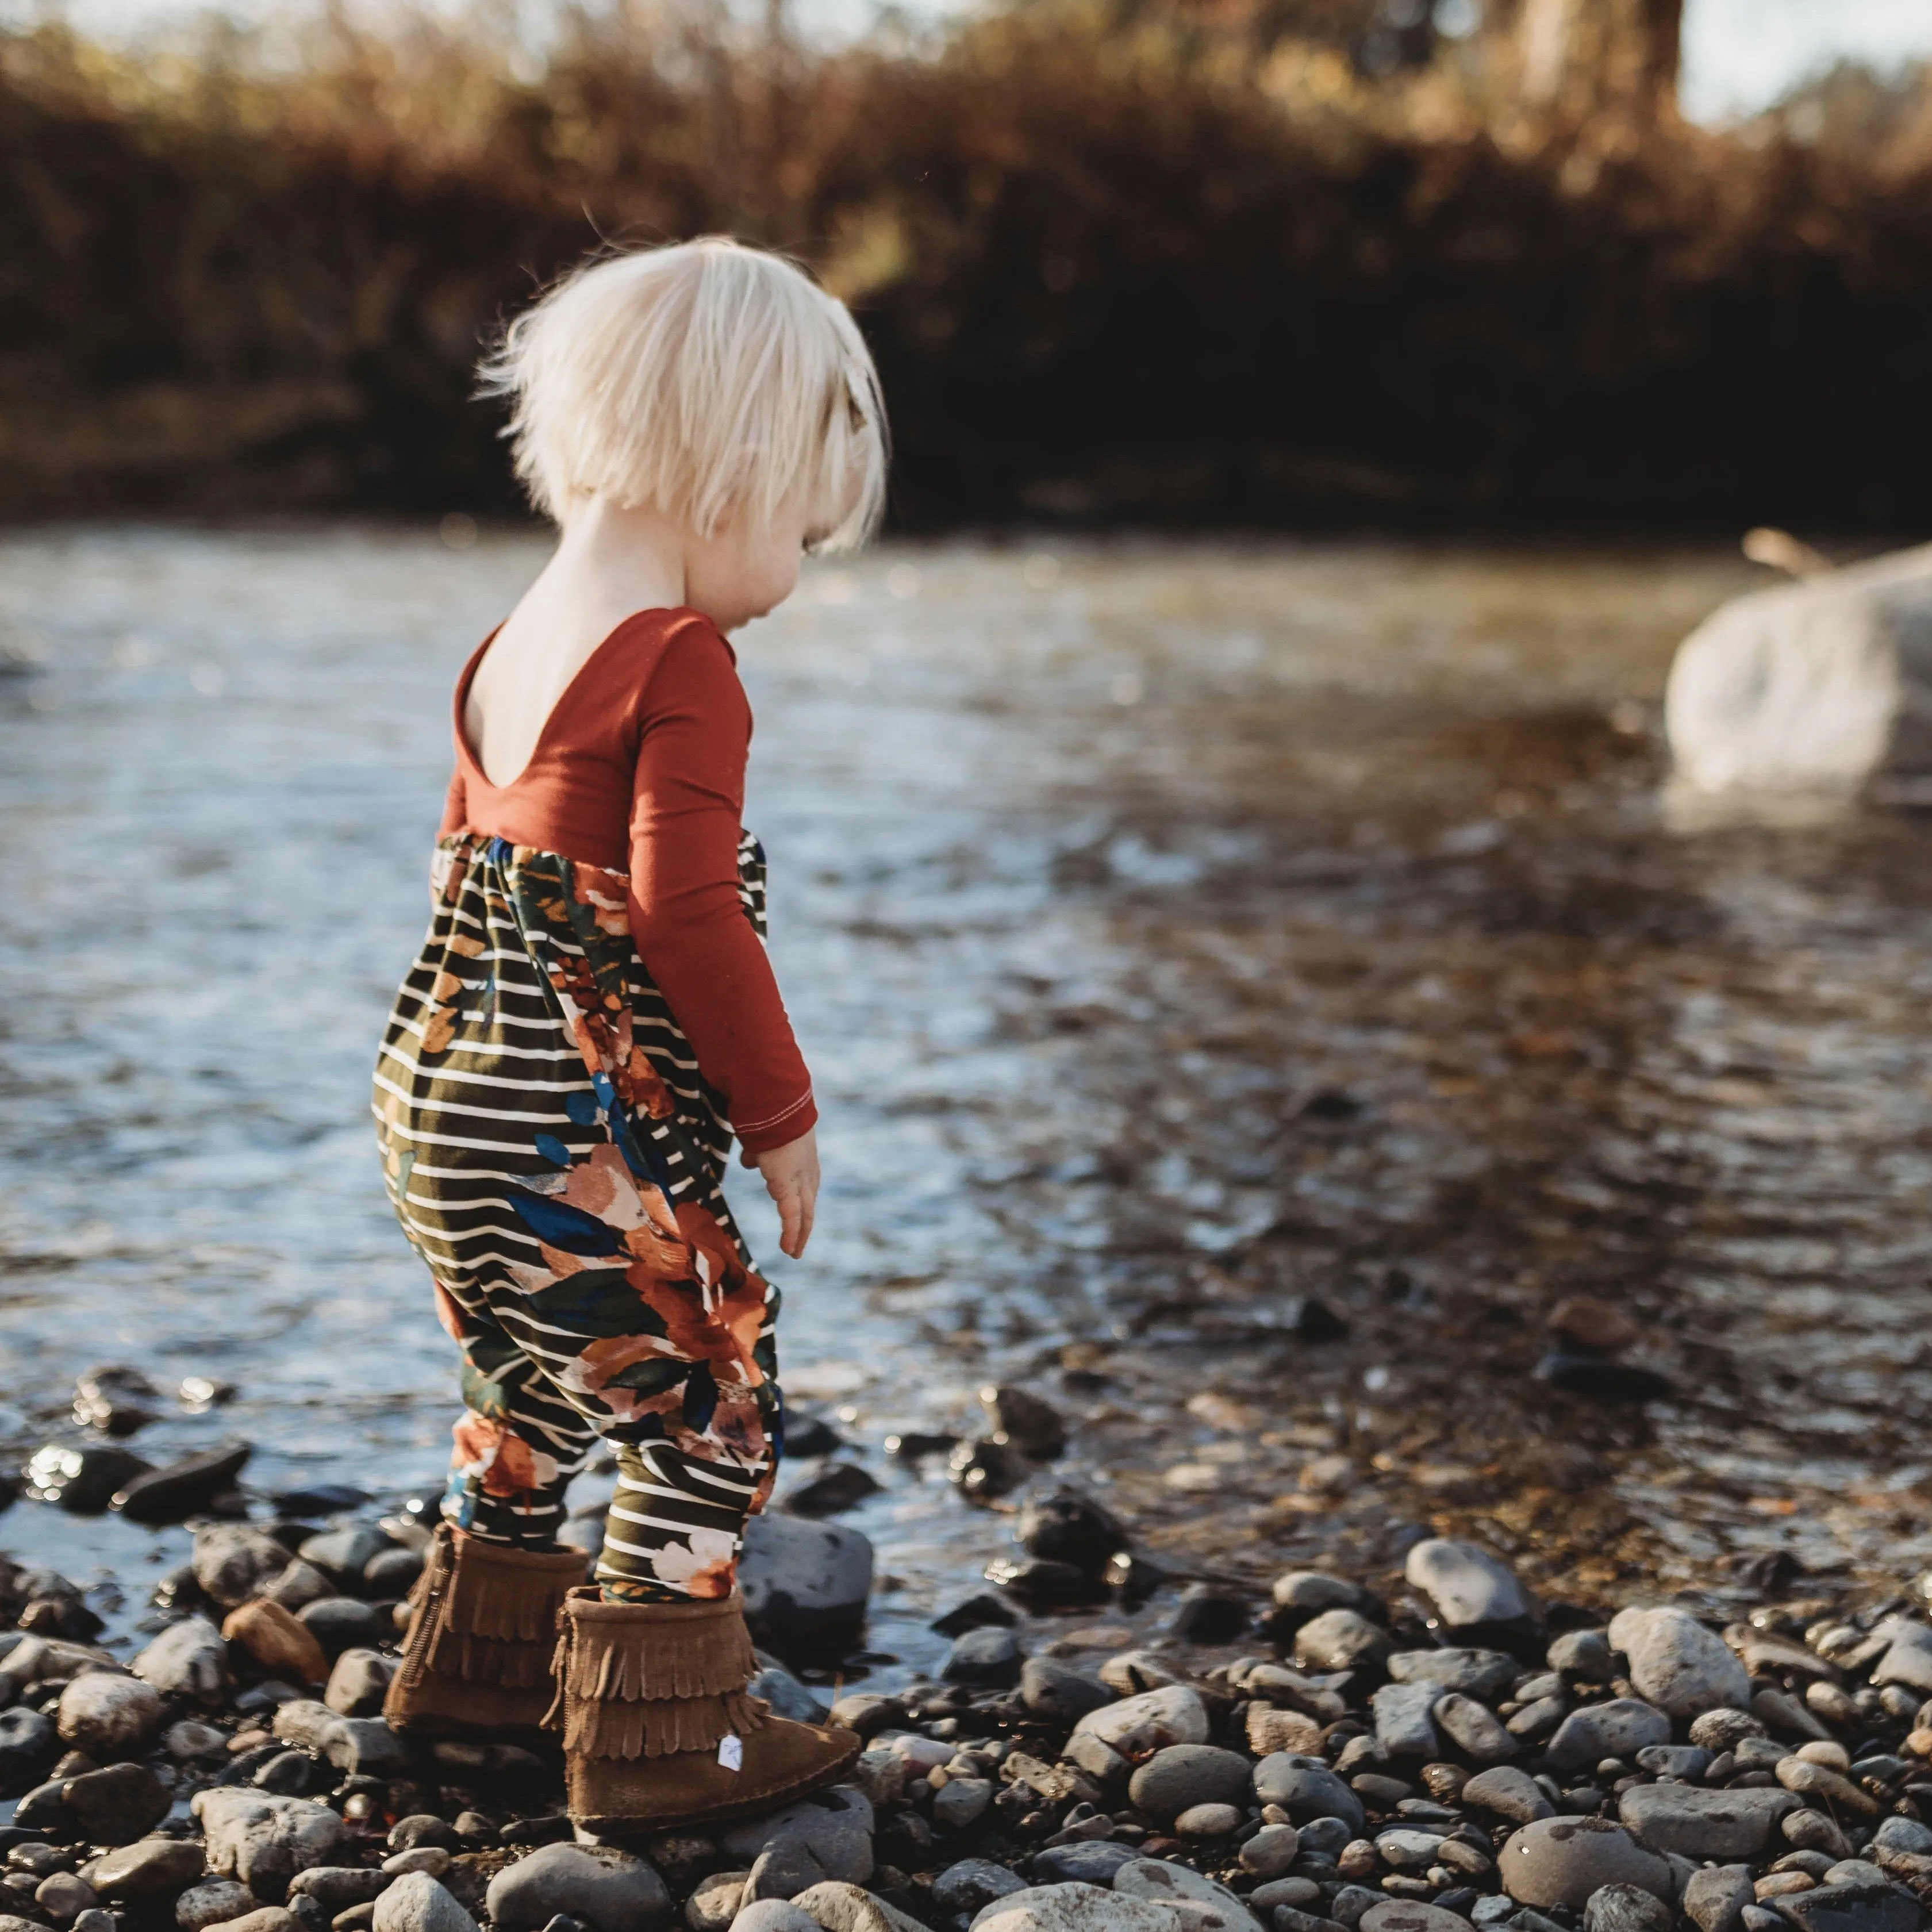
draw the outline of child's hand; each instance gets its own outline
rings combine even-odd
[[[814,1130],[782,1146],[752,1156],[782,1219],[781,1251],[795,1260],[802,1256],[814,1223],[816,1197],[820,1181]]]

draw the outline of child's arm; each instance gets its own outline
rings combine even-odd
[[[746,1155],[758,1162],[782,1211],[788,1255],[802,1249],[817,1184],[817,1155],[809,1138],[817,1118],[809,1076],[796,1046],[767,955],[740,901],[737,858],[752,717],[727,646],[710,626],[694,622],[672,638],[643,692],[641,735],[630,824],[632,930],[640,956],[690,1042],[704,1078],[720,1095]]]

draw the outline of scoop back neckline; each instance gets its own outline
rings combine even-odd
[[[505,619],[491,628],[472,653],[458,680],[453,700],[453,729],[458,758],[467,778],[473,776],[490,790],[500,794],[513,790],[536,767],[556,720],[592,670],[619,638],[646,620],[694,618],[716,629],[710,619],[690,606],[647,608],[628,614],[615,625],[587,654],[547,712],[524,764],[512,779],[500,784],[490,778],[469,740],[464,720],[467,700],[476,676],[490,648],[508,620]],[[718,634],[735,664],[735,653],[722,632]]]

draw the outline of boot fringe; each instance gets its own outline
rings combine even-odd
[[[766,1723],[766,1706],[744,1694],[758,1666],[737,1598],[664,1606],[602,1605],[592,1586],[573,1595],[564,1606],[554,1666],[556,1694],[543,1722],[546,1728],[562,1732],[566,1752],[591,1760],[652,1758],[712,1748],[728,1736],[757,1730]]]
[[[655,1623],[645,1630],[634,1624],[566,1616],[555,1662],[560,1694],[569,1698],[626,1703],[650,1703],[714,1696],[742,1689],[757,1672],[756,1657],[741,1617],[728,1614],[693,1621]]]
[[[548,1576],[526,1563],[492,1563],[490,1546],[472,1541],[465,1545],[466,1562],[457,1565],[446,1595],[438,1639],[448,1633],[492,1644],[521,1644],[542,1646],[556,1634],[558,1616],[569,1590],[581,1583],[584,1571],[580,1557],[567,1568],[560,1564]]]
[[[573,1701],[568,1706],[562,1732],[566,1750],[583,1758],[601,1760],[648,1759],[712,1749],[728,1736],[746,1735],[764,1727],[766,1708],[760,1701],[739,1691],[680,1700],[598,1703]]]

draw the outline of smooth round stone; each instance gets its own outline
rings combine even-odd
[[[452,1864],[452,1853],[443,1846],[424,1844],[391,1855],[382,1861],[380,1868],[384,1873],[397,1874],[415,1870],[424,1871],[440,1879]]]
[[[1150,1900],[1136,1900],[1088,1884],[1067,1883],[1030,1887],[997,1900],[974,1922],[972,1932],[1177,1932],[1178,1915],[1172,1906]]]
[[[996,1900],[1026,1888],[1026,1882],[1006,1867],[987,1860],[974,1858],[962,1861],[940,1872],[933,1882],[932,1896],[934,1904],[944,1912],[961,1915],[975,1914]]]
[[[1607,1683],[1612,1673],[1612,1652],[1606,1630],[1583,1630],[1565,1633],[1552,1640],[1546,1651],[1546,1660],[1552,1670],[1592,1683]]]
[[[788,1900],[770,1898],[756,1900],[745,1906],[729,1922],[731,1932],[822,1932],[818,1921],[803,1910]]]
[[[1244,1816],[1241,1809],[1227,1803],[1212,1802],[1192,1805],[1180,1813],[1174,1821],[1175,1832],[1182,1838],[1197,1840],[1212,1840],[1226,1838],[1238,1828]]]
[[[1318,1913],[1322,1901],[1321,1886],[1312,1879],[1298,1876],[1277,1877],[1256,1887],[1246,1900],[1251,1910],[1270,1913],[1277,1906],[1286,1906],[1299,1911]]]
[[[1546,1794],[1527,1772],[1515,1767],[1500,1766],[1490,1768],[1466,1780],[1458,1797],[1462,1804],[1491,1813],[1519,1824],[1528,1824],[1553,1815],[1554,1808]]]
[[[1564,1772],[1594,1766],[1610,1756],[1632,1762],[1640,1749],[1670,1742],[1671,1724],[1668,1714],[1646,1702],[1632,1698],[1619,1698],[1583,1706],[1569,1713],[1547,1745],[1547,1756],[1552,1769]]]
[[[292,1553],[264,1531],[245,1524],[215,1523],[202,1526],[195,1532],[192,1560],[196,1580],[203,1592],[217,1604],[231,1609],[260,1595],[265,1587],[289,1566]]]
[[[86,1869],[87,1882],[102,1898],[113,1900],[146,1900],[178,1894],[202,1877],[204,1868],[203,1849],[196,1840],[143,1837],[93,1861]]]
[[[824,1880],[826,1872],[802,1840],[784,1836],[775,1840],[764,1850],[753,1864],[744,1887],[742,1903],[748,1904],[766,1899],[790,1900]]]
[[[34,1900],[58,1924],[68,1924],[84,1912],[100,1907],[100,1897],[90,1884],[74,1873],[63,1870],[50,1873],[34,1890]]]
[[[1612,1884],[1600,1888],[1587,1901],[1584,1916],[1585,1932],[1672,1932],[1676,1916],[1669,1904],[1641,1888],[1626,1884]]]
[[[941,1666],[940,1674],[944,1682],[981,1688],[1009,1688],[1020,1682],[1024,1658],[1018,1641],[1010,1630],[988,1625],[968,1630],[957,1638]]]
[[[1172,1684],[1151,1689],[1099,1708],[1080,1718],[1074,1728],[1077,1734],[1096,1736],[1124,1756],[1134,1757],[1174,1744],[1204,1744],[1210,1732],[1207,1711],[1197,1694],[1184,1685]]]
[[[131,1672],[164,1696],[182,1696],[209,1702],[220,1697],[226,1678],[226,1652],[218,1628],[205,1617],[191,1616],[165,1629],[132,1660]]]
[[[490,1881],[487,1896],[488,1915],[500,1932],[536,1932],[560,1912],[580,1919],[598,1932],[632,1932],[667,1921],[673,1911],[670,1895],[656,1870],[644,1860],[614,1848],[559,1843],[542,1846],[500,1873]]]
[[[1436,1862],[1438,1850],[1443,1841],[1441,1833],[1400,1828],[1382,1832],[1373,1841],[1375,1851],[1384,1862],[1399,1871],[1422,1871]]]
[[[1353,1610],[1342,1608],[1324,1612],[1300,1627],[1294,1638],[1294,1654],[1297,1664],[1324,1671],[1348,1670],[1378,1664],[1390,1653],[1393,1642],[1388,1634]]]
[[[701,1881],[687,1900],[684,1918],[689,1932],[725,1932],[739,1916],[748,1871],[734,1871],[717,1874]]]
[[[1460,1916],[1421,1900],[1388,1900],[1368,1907],[1357,1922],[1362,1932],[1467,1932],[1468,1922]]]
[[[1684,1913],[1701,1932],[1739,1932],[1743,1909],[1754,1901],[1754,1892],[1749,1868],[1738,1864],[1705,1868],[1690,1874],[1686,1880],[1681,1903]]]
[[[985,1778],[954,1777],[934,1795],[932,1802],[932,1820],[935,1827],[946,1831],[963,1831],[978,1822],[988,1808],[996,1792],[993,1781]]]
[[[376,1607],[357,1598],[335,1595],[308,1604],[297,1613],[301,1622],[316,1639],[326,1657],[335,1658],[350,1648],[359,1646],[374,1648],[384,1637],[394,1634]]]
[[[1523,1826],[1510,1835],[1498,1856],[1498,1869],[1504,1888],[1519,1904],[1540,1907],[1561,1906],[1580,1912],[1594,1892],[1606,1885],[1632,1884],[1665,1899],[1672,1892],[1672,1870],[1664,1858],[1643,1848],[1622,1826],[1598,1818],[1564,1816],[1547,1819]]]
[[[1261,1804],[1279,1805],[1298,1826],[1324,1817],[1341,1820],[1352,1836],[1363,1832],[1366,1815],[1359,1797],[1320,1761],[1288,1754],[1276,1754],[1260,1761],[1252,1772],[1255,1792]]]
[[[1715,1754],[1734,1750],[1745,1738],[1763,1738],[1766,1728],[1758,1718],[1741,1708],[1720,1708],[1706,1712],[1696,1718],[1689,1727],[1690,1744]]]
[[[226,1752],[229,1735],[213,1726],[188,1718],[174,1724],[164,1732],[162,1742],[171,1756],[184,1760],[220,1755]]]
[[[209,1930],[212,1932],[306,1932],[298,1916],[280,1906],[260,1906]]]
[[[1292,1826],[1268,1824],[1246,1840],[1239,1849],[1239,1862],[1244,1869],[1264,1882],[1280,1878],[1290,1870],[1300,1849],[1300,1833]]]
[[[98,1670],[75,1678],[60,1695],[56,1722],[61,1738],[100,1763],[139,1754],[159,1732],[164,1707],[161,1695],[154,1687],[136,1677]]]
[[[1744,1664],[1724,1640],[1682,1609],[1664,1607],[1648,1610],[1626,1609],[1612,1619],[1608,1632],[1611,1646],[1627,1655],[1631,1685],[1642,1699],[1676,1718],[1688,1720],[1716,1708],[1742,1708],[1751,1701],[1750,1679]]]
[[[1230,1805],[1244,1802],[1250,1794],[1253,1772],[1247,1760],[1237,1753],[1206,1744],[1178,1744],[1163,1748],[1136,1769],[1129,1784],[1129,1796],[1133,1804],[1162,1825],[1174,1822],[1182,1812],[1201,1805]]]
[[[1034,1714],[1071,1725],[1090,1713],[1115,1701],[1113,1691],[1094,1678],[1049,1658],[1036,1657],[1026,1659],[1018,1679],[1022,1702]]]
[[[142,1766],[125,1762],[82,1774],[68,1781],[61,1795],[68,1815],[79,1823],[86,1840],[94,1844],[118,1847],[142,1838],[160,1822],[172,1808],[172,1792]]]
[[[1418,1543],[1409,1552],[1405,1562],[1405,1580],[1430,1598],[1444,1625],[1450,1629],[1529,1621],[1535,1618],[1535,1606],[1514,1574],[1491,1553],[1474,1544],[1433,1538]]]
[[[373,1717],[380,1714],[396,1666],[394,1661],[376,1650],[358,1646],[344,1650],[335,1661],[328,1677],[322,1700],[328,1708],[344,1716]]]
[[[453,1895],[428,1874],[408,1874],[395,1880],[376,1898],[371,1920],[372,1932],[475,1932],[474,1921]]]
[[[419,1577],[424,1566],[425,1552],[421,1550],[388,1548],[379,1552],[364,1568],[362,1585],[373,1598],[400,1598],[406,1594]]]
[[[206,1932],[207,1928],[237,1918],[254,1908],[254,1896],[244,1886],[232,1880],[218,1879],[191,1886],[180,1894],[175,1904],[175,1921],[181,1932]]]
[[[424,1845],[439,1846],[453,1852],[462,1849],[463,1840],[457,1829],[440,1816],[432,1814],[413,1814],[403,1817],[392,1828],[386,1842],[391,1852],[399,1852]]]
[[[1120,1897],[1181,1907],[1184,1920],[1190,1928],[1199,1923],[1208,1932],[1212,1922],[1197,1920],[1190,1908],[1205,1908],[1226,1928],[1250,1928],[1256,1924],[1243,1902],[1226,1886],[1184,1864],[1160,1860],[1141,1858],[1124,1865],[1114,1874],[1113,1888]]]

